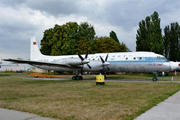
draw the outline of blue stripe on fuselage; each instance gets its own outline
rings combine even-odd
[[[131,63],[129,62],[133,63],[136,63],[141,62],[139,63],[146,62],[166,62],[166,59],[164,58],[150,57],[137,57],[137,59],[135,60],[113,60],[113,58],[109,58],[112,60],[106,62],[113,63]]]
[[[120,61],[113,60],[115,61],[108,61],[106,62],[113,63],[137,63],[141,62],[139,63],[146,62],[165,62],[167,61],[162,61],[160,60],[156,61],[148,60],[144,61],[136,60],[132,61],[134,60],[128,60],[124,61],[118,60]]]

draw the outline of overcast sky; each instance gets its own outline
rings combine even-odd
[[[159,16],[161,19],[161,24],[162,34],[164,33],[163,30],[166,26],[173,22],[178,22],[180,25],[180,0],[0,0],[0,58],[19,58],[29,59],[30,53],[30,41],[31,37],[35,37],[39,44],[43,36],[43,33],[46,29],[53,28],[55,24],[63,25],[67,22],[76,22],[78,23],[87,21],[94,26],[97,36],[109,36],[109,32],[113,30],[117,35],[120,42],[124,42],[131,51],[136,51],[136,35],[138,27],[139,22],[149,16],[155,11],[159,12]]]

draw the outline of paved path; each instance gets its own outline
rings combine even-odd
[[[164,101],[160,103],[156,106],[155,106],[149,110],[142,114],[134,120],[180,120],[180,91],[176,93],[175,94]]]
[[[21,112],[13,110],[9,110],[0,108],[0,120],[54,120],[56,119],[47,118],[38,116],[38,115],[31,114],[23,112]]]

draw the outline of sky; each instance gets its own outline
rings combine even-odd
[[[109,36],[109,33],[113,30],[117,35],[119,41],[125,43],[131,51],[136,51],[136,36],[140,21],[144,20],[147,16],[151,16],[155,11],[157,11],[161,20],[161,24],[162,34],[164,34],[163,30],[166,26],[171,24],[169,23],[178,22],[180,25],[180,0],[0,0],[0,58],[17,58],[30,59],[30,39],[35,36],[40,48],[40,42],[43,36],[43,33],[46,29],[53,28],[55,24],[62,25],[68,22],[76,22],[79,24],[82,22],[87,22],[94,26],[97,37],[105,36]]]

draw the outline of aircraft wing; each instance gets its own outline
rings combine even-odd
[[[38,61],[26,60],[16,59],[12,59],[8,58],[10,59],[3,59],[4,61],[8,61],[16,63],[24,63],[32,65],[46,65],[53,66],[57,66],[66,67],[64,66],[69,67],[71,67],[69,65],[65,64],[58,63],[54,62],[48,62]]]

